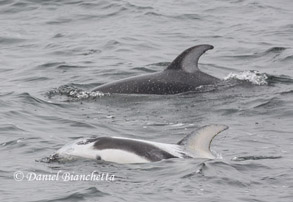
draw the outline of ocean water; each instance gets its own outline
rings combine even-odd
[[[183,1],[156,1],[118,0],[110,1],[72,0],[60,1],[20,0],[1,0],[0,5],[0,95],[0,201],[163,201],[246,201],[261,202],[272,201],[289,202],[293,201],[293,23],[293,2],[289,0],[275,1],[271,0]],[[215,137],[211,148],[221,157],[215,160],[197,159],[171,159],[153,163],[124,165],[86,160],[63,162],[47,162],[43,161],[66,143],[81,137],[120,136],[174,144],[186,135],[202,126],[214,123],[225,124],[231,128]],[[178,55],[184,50],[197,44],[210,44],[216,47],[201,57],[199,66],[202,71],[224,80],[227,84],[214,88],[202,88],[197,92],[178,95],[112,95],[92,94],[91,90],[100,84],[132,76],[161,71]],[[96,176],[90,179],[85,176]]]

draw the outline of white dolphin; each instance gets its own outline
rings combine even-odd
[[[57,159],[65,159],[78,157],[120,163],[145,163],[158,161],[171,158],[203,158],[212,159],[216,158],[210,150],[210,146],[213,139],[216,135],[229,128],[225,125],[207,125],[188,135],[176,144],[169,144],[143,140],[119,137],[107,137],[87,138],[79,139],[71,143],[64,146],[56,152],[57,153],[52,156]]]

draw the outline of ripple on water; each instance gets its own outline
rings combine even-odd
[[[81,189],[78,191],[74,191],[65,195],[65,196],[56,197],[48,201],[54,202],[61,201],[71,201],[88,200],[97,200],[97,196],[98,198],[101,197],[110,196],[110,194],[102,191],[100,190],[96,187],[91,187],[87,188]]]
[[[5,45],[13,45],[25,42],[26,40],[27,39],[20,38],[4,37],[0,37],[0,44]]]

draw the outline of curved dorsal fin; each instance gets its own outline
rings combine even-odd
[[[205,158],[209,158],[213,159],[214,157],[210,150],[210,145],[214,137],[221,132],[229,128],[225,125],[220,125],[214,124],[216,125],[208,125],[201,128],[197,131],[190,134],[185,137],[180,141],[176,144],[183,146],[184,148],[188,153],[197,155],[197,157]]]
[[[182,70],[186,72],[193,73],[197,71],[199,71],[198,66],[198,61],[201,55],[206,52],[206,51],[215,48],[211,45],[205,44],[201,45],[198,45],[190,48],[181,53],[180,55],[176,57],[174,61],[167,67],[167,70]]]

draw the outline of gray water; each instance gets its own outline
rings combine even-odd
[[[271,0],[185,1],[148,1],[126,0],[104,1],[79,1],[1,0],[0,5],[0,153],[0,201],[163,201],[265,201],[293,201],[293,65],[293,2],[289,0],[275,1]],[[187,134],[210,123],[225,124],[231,128],[214,138],[212,149],[220,156],[217,160],[194,159],[172,159],[153,163],[124,165],[86,160],[79,160],[60,163],[43,161],[65,144],[80,137],[120,136],[169,143],[176,143]],[[100,84],[132,76],[163,70],[176,56],[189,47],[203,43],[214,45],[215,49],[207,52],[200,60],[200,70],[222,79],[233,80],[233,85],[181,95],[162,96],[150,95],[93,95],[89,92]],[[60,176],[67,173],[78,176],[94,173],[114,175],[114,181],[98,180],[65,180]],[[61,174],[58,179],[29,180],[30,172],[40,176]],[[248,80],[242,79],[250,73],[253,77]],[[260,76],[260,84],[254,76]]]

